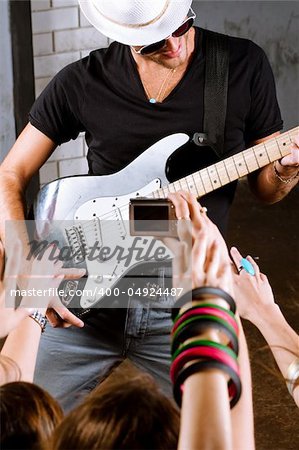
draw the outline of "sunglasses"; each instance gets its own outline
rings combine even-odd
[[[186,18],[179,28],[174,31],[171,35],[164,39],[158,42],[152,44],[146,45],[137,50],[133,47],[131,47],[135,53],[143,55],[148,55],[156,52],[160,50],[166,46],[167,40],[173,37],[177,38],[182,36],[188,32],[192,26],[196,17],[196,15],[194,11],[190,8],[188,15],[190,14],[190,16]]]

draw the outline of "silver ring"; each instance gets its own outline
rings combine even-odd
[[[200,213],[205,214],[207,213],[208,209],[205,207],[201,207],[200,209]]]
[[[190,216],[181,216],[177,217],[177,220],[186,220],[190,219]]]

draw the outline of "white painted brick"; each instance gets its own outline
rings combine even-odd
[[[81,59],[89,55],[91,51],[95,50],[94,47],[93,49],[81,50],[80,53],[80,57]]]
[[[90,27],[91,24],[87,19],[81,10],[80,8],[79,20],[80,24],[80,27]]]
[[[53,38],[52,33],[45,33],[41,34],[37,34],[33,35],[33,46],[34,56],[37,56],[49,54],[53,52]]]
[[[34,60],[34,70],[36,78],[46,77],[50,77],[56,74],[60,70],[67,65],[81,58],[79,52],[70,52],[72,53],[59,54],[55,54],[47,56],[35,57]]]
[[[49,161],[55,161],[65,159],[76,158],[84,156],[84,146],[83,137],[79,137],[75,140],[72,140],[68,142],[63,144],[56,149],[49,159]]]
[[[43,184],[47,183],[54,180],[58,178],[58,170],[57,163],[55,162],[46,162],[41,168],[39,172],[40,178],[40,183]]]
[[[106,47],[108,43],[108,39],[100,33],[93,27],[85,28],[71,30],[59,31],[54,32],[55,52],[62,52],[78,50],[85,49]]]
[[[69,6],[78,6],[78,0],[52,0],[52,8],[57,8]]]
[[[35,81],[35,94],[37,98],[44,89],[50,81],[51,79],[51,77],[47,77],[45,78],[36,78]]]
[[[85,140],[85,138],[83,142],[84,142],[84,155],[88,156],[87,155],[89,149],[87,144]]]
[[[44,32],[70,28],[75,28],[79,26],[78,19],[78,7],[71,7],[69,8],[63,8],[48,10],[50,11],[34,12],[32,14],[32,27],[33,33],[40,33]]]
[[[34,11],[38,11],[43,10],[50,9],[51,6],[50,1],[51,0],[31,0],[31,10]]]
[[[59,162],[59,175],[60,177],[67,176],[85,174],[89,173],[88,172],[88,166],[86,158],[82,157],[84,158],[76,158],[69,160],[64,160]]]

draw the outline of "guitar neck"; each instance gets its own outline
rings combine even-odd
[[[299,132],[299,127],[296,127],[291,130],[280,135],[225,159],[174,182],[153,192],[149,197],[158,198],[162,198],[167,196],[171,192],[176,192],[180,190],[185,190],[200,197],[261,168],[287,155],[291,152],[290,148],[295,137]]]

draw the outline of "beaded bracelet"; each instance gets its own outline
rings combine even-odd
[[[276,178],[278,178],[282,183],[287,184],[291,183],[294,180],[299,176],[299,171],[298,169],[297,173],[288,178],[282,178],[278,171],[276,167],[276,162],[278,161],[274,161],[273,164],[273,170]]]
[[[226,292],[222,289],[208,286],[204,286],[199,288],[194,289],[186,293],[182,296],[176,301],[172,310],[172,319],[174,322],[178,315],[180,310],[185,304],[191,300],[202,300],[204,296],[209,295],[220,298],[226,301],[229,306],[230,310],[234,313],[236,312],[236,306],[235,302],[231,296]]]
[[[205,314],[210,315],[221,318],[233,327],[237,335],[238,333],[238,325],[234,316],[230,311],[217,305],[213,304],[201,304],[191,307],[185,311],[177,317],[173,326],[172,331],[172,335],[176,330],[183,322],[189,318],[199,315]]]
[[[214,369],[218,369],[223,371],[230,376],[230,380],[227,386],[232,386],[234,389],[229,389],[230,401],[230,407],[233,408],[238,401],[241,395],[241,383],[239,375],[229,366],[219,362],[220,361],[200,361],[192,364],[188,366],[183,368],[179,373],[173,388],[173,392],[174,398],[178,406],[181,407],[181,401],[183,386],[184,383],[188,377],[196,373],[206,370]]]
[[[173,383],[175,383],[177,376],[180,371],[186,364],[198,359],[211,360],[218,361],[224,364],[230,366],[240,377],[240,373],[238,363],[236,359],[221,348],[217,348],[209,345],[199,345],[199,346],[192,348],[187,349],[181,352],[174,360],[171,365],[170,370],[170,376]]]
[[[39,310],[34,310],[33,313],[28,316],[28,317],[32,318],[35,322],[39,324],[42,333],[45,331],[48,320],[47,319]]]
[[[225,320],[208,315],[202,315],[187,320],[177,328],[173,336],[171,347],[171,354],[173,354],[186,340],[191,338],[196,337],[204,331],[209,327],[213,327],[222,332],[228,337],[229,341],[229,345],[237,355],[239,350],[237,335],[234,330]]]

